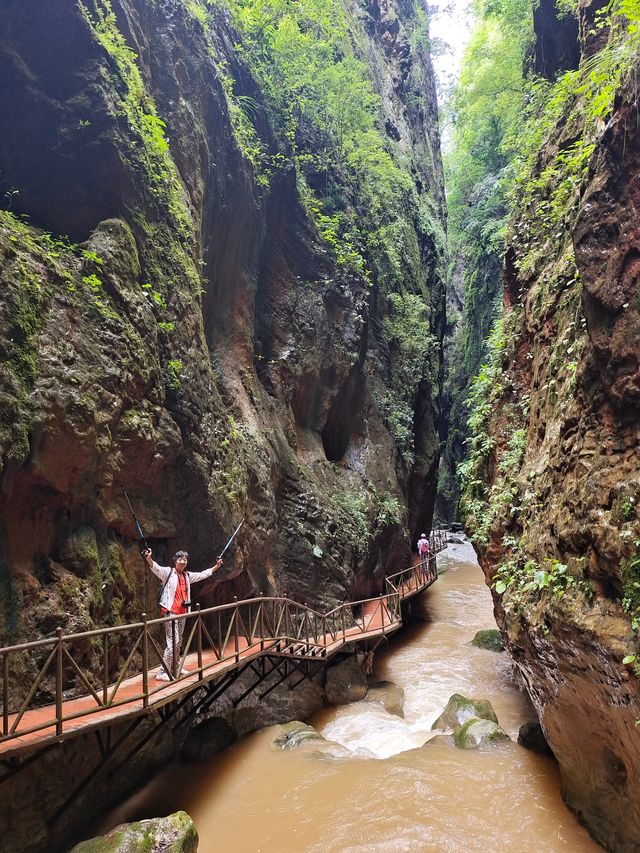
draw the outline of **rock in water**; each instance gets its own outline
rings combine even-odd
[[[325,739],[312,727],[300,721],[294,721],[280,726],[280,732],[273,742],[273,746],[282,749],[290,749],[298,747],[300,744],[310,740],[317,741],[324,741]]]
[[[455,729],[465,724],[469,719],[476,718],[487,720],[497,724],[498,720],[490,702],[486,700],[477,700],[469,699],[459,694],[454,694],[450,698],[445,709],[438,719],[432,724],[432,729]]]
[[[500,633],[497,629],[485,629],[477,632],[472,641],[472,645],[492,651],[496,652],[500,652],[504,651],[504,647]]]
[[[457,747],[463,749],[475,749],[486,744],[504,740],[509,740],[509,736],[496,722],[486,719],[471,718],[454,731],[454,742]]]
[[[373,702],[382,705],[388,713],[404,718],[403,706],[405,697],[403,689],[392,682],[386,681],[382,681],[369,686],[368,691],[366,695],[367,701]]]
[[[525,748],[538,754],[553,757],[553,753],[545,737],[544,733],[540,724],[536,722],[527,722],[520,727],[517,740],[518,743]]]
[[[205,721],[193,729],[188,736],[182,749],[181,756],[183,760],[195,763],[205,761],[230,745],[236,740],[237,736],[233,728],[222,718],[216,717]]]
[[[347,704],[363,699],[367,694],[367,687],[365,678],[355,656],[351,654],[349,657],[327,670],[325,689],[327,701],[331,704]]]
[[[165,817],[146,820],[130,824],[122,824],[106,835],[84,841],[75,846],[70,853],[143,853],[197,853],[198,845],[198,834],[192,819],[186,812],[180,811]]]

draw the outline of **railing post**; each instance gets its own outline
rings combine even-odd
[[[383,601],[383,597],[381,592],[379,600],[382,632],[383,636],[385,635],[384,612]]]
[[[103,704],[105,708],[108,704],[109,668],[109,659],[108,655],[109,651],[108,644],[108,633],[103,633],[103,683],[102,687],[103,699]]]
[[[239,613],[238,610],[238,601],[237,596],[234,596],[235,607],[234,614],[234,637],[235,659],[237,664],[239,661],[239,645],[238,622]]]
[[[261,591],[260,595],[259,614],[259,631],[261,640],[260,645],[261,651],[264,651],[264,609],[263,594]]]
[[[198,668],[199,671],[198,676],[198,680],[203,680],[203,661],[202,638],[202,617],[200,612],[201,608],[199,602],[195,606],[197,623],[196,621],[196,633]]]
[[[341,608],[341,619],[342,629],[343,639],[346,634],[345,615],[345,613],[344,604]]]
[[[63,714],[62,706],[63,702],[63,630],[59,626],[56,630],[57,643],[56,664],[56,735],[61,736],[63,729],[63,724],[62,720]]]
[[[285,646],[288,639],[288,628],[289,604],[288,599],[286,591],[283,596],[284,597],[283,616],[283,623]]]
[[[142,612],[143,628],[142,647],[143,669],[143,707],[148,708],[149,693],[148,668],[148,637],[147,614]]]
[[[172,645],[172,655],[171,674],[174,680],[177,678],[177,664],[176,657],[177,659],[176,648],[176,619],[171,615]]]
[[[3,735],[7,736],[9,732],[9,699],[8,694],[9,672],[9,665],[8,654],[4,654],[3,657]]]

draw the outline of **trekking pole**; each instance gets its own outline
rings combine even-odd
[[[125,496],[129,509],[133,517],[139,536],[139,543],[140,555],[149,548],[147,541],[140,523],[136,516],[126,490],[123,487],[123,492]],[[147,606],[146,583],[147,579],[147,572],[145,568],[143,575],[143,611],[146,612]]]
[[[223,556],[229,547],[232,543],[244,523],[244,519],[242,519],[223,549],[219,556],[218,555],[218,560],[221,560]]]

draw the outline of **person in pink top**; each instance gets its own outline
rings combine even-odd
[[[147,548],[142,554],[152,572],[163,582],[159,602],[164,615],[186,615],[189,611],[191,604],[190,584],[199,582],[209,577],[223,565],[221,557],[211,568],[201,572],[185,571],[189,557],[187,551],[176,551],[172,567],[160,567],[153,559],[151,549]],[[184,618],[166,622],[165,626],[166,634],[166,645],[162,665],[156,674],[156,680],[171,681],[182,643],[186,621]],[[183,669],[179,674],[186,674],[189,672]]]

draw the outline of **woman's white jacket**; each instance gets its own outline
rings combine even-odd
[[[173,604],[178,583],[178,574],[174,567],[164,567],[160,566],[154,561],[151,566],[151,571],[163,582],[163,587],[159,601],[160,606],[169,611]],[[201,572],[184,571],[187,583],[187,591],[186,589],[187,600],[191,601],[190,590],[191,583],[197,583],[211,576],[214,571],[213,567]]]

